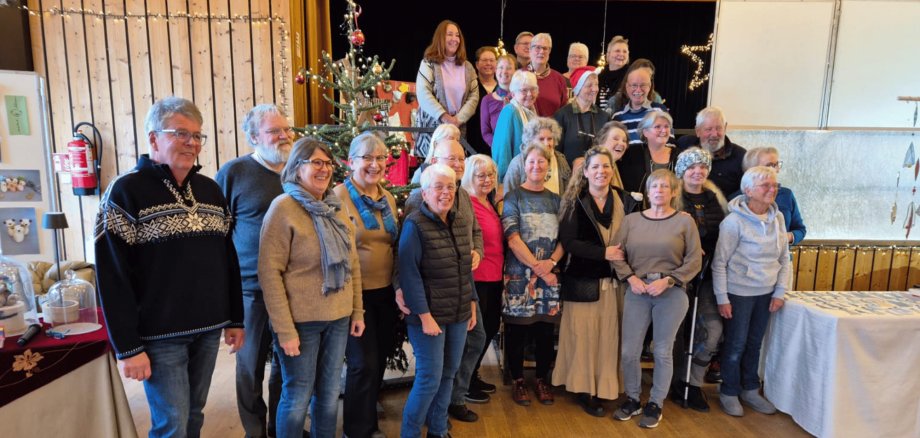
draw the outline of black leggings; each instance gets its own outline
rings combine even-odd
[[[482,361],[484,357],[491,345],[492,340],[498,332],[500,324],[502,306],[501,301],[504,284],[503,280],[493,282],[475,282],[476,289],[479,299],[479,304],[483,321],[482,322],[486,337],[486,343],[482,351],[476,364],[475,371],[478,372]]]
[[[505,324],[506,348],[508,362],[507,366],[512,378],[516,380],[523,378],[524,349],[529,335],[536,343],[535,355],[536,361],[536,377],[546,379],[548,376],[554,352],[554,324],[547,322],[536,322],[528,325]]]

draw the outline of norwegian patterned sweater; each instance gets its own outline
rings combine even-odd
[[[232,220],[225,200],[217,184],[209,178],[198,174],[199,165],[192,169],[183,186],[179,186],[167,165],[154,162],[146,154],[141,156],[136,167],[112,181],[101,200],[94,230],[97,280],[103,310],[111,341],[119,360],[144,352],[144,342],[200,333],[225,327],[243,327],[243,313],[239,264],[229,230]]]

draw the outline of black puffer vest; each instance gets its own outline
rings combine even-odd
[[[471,316],[472,284],[472,246],[468,230],[469,226],[465,217],[458,215],[452,210],[448,213],[447,225],[429,209],[423,201],[419,209],[409,214],[406,220],[416,224],[423,253],[420,269],[430,313],[438,324],[451,324],[468,320]]]

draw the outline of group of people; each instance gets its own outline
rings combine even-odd
[[[671,118],[652,89],[654,70],[650,63],[628,64],[628,41],[616,36],[608,48],[608,69],[598,75],[591,66],[576,65],[567,78],[549,67],[550,35],[521,33],[514,48],[527,41],[529,58],[495,57],[492,50],[477,51],[478,74],[466,61],[462,35],[457,24],[445,20],[438,28],[418,74],[421,116],[438,129],[416,142],[416,152],[426,158],[402,215],[383,183],[389,153],[381,137],[368,131],[355,137],[348,150],[349,175],[340,184],[332,179],[339,161],[325,144],[307,136],[296,140],[286,115],[273,105],[258,105],[243,119],[242,130],[255,151],[222,165],[215,181],[200,174],[195,161],[205,142],[200,111],[188,100],[172,97],[155,102],[144,122],[151,153],[142,155],[135,169],[112,180],[101,201],[95,231],[98,284],[110,338],[125,377],[143,381],[151,413],[151,436],[198,436],[221,335],[237,356],[236,391],[239,414],[247,436],[301,437],[309,410],[311,437],[334,436],[343,361],[346,365],[342,428],[347,437],[380,437],[376,401],[401,312],[415,359],[415,379],[402,414],[401,436],[448,436],[449,419],[478,421],[466,403],[485,403],[498,388],[480,378],[479,367],[493,340],[501,330],[512,398],[518,405],[555,404],[554,386],[563,386],[589,415],[605,416],[604,401],[627,396],[612,416],[624,421],[641,414],[640,427],[657,427],[667,392],[686,396],[690,408],[710,410],[700,387],[708,362],[721,350],[720,406],[730,415],[743,416],[742,402],[761,413],[776,411],[759,393],[758,358],[769,314],[779,309],[791,281],[789,246],[802,240],[806,231],[791,191],[776,182],[782,163],[776,148],[745,149],[725,137],[726,120],[719,108],[707,107],[697,114],[695,134],[673,141]],[[642,405],[640,356],[650,329],[655,366],[651,395]],[[484,147],[472,155],[463,149],[478,110]],[[524,356],[531,342],[537,369],[531,385],[525,381]],[[689,341],[680,328],[693,316],[706,328]],[[676,355],[689,343],[696,345],[689,371]],[[266,361],[271,362],[267,405],[262,393]],[[699,315],[688,314],[691,293],[699,299]],[[618,92],[609,77],[625,67]],[[482,73],[492,64],[496,73],[491,83]],[[576,62],[588,56],[575,46]]]

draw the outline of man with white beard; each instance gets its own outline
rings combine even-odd
[[[246,437],[274,436],[274,419],[281,390],[281,376],[278,362],[273,356],[269,382],[268,407],[262,399],[262,390],[266,358],[272,351],[272,340],[268,317],[257,274],[260,232],[263,219],[272,201],[283,192],[280,175],[291,151],[294,134],[286,117],[274,104],[262,104],[253,108],[244,118],[241,129],[254,149],[252,153],[227,162],[217,173],[216,179],[226,199],[233,218],[232,237],[238,254],[242,281],[244,313],[244,327],[247,341],[237,355],[236,380],[237,406]]]
[[[742,162],[746,152],[745,148],[731,142],[725,134],[727,123],[721,108],[711,106],[703,109],[696,115],[695,135],[685,135],[678,140],[677,151],[678,153],[691,147],[698,146],[708,151],[712,156],[712,164],[709,179],[727,196],[739,191],[741,179],[743,175]]]

